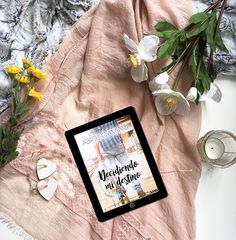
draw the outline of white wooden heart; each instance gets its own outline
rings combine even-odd
[[[40,180],[44,179],[48,177],[54,173],[56,169],[56,164],[44,158],[43,158],[38,161],[36,169],[37,169],[37,173],[39,180]]]
[[[39,181],[37,185],[37,188],[42,197],[49,201],[53,196],[57,188],[57,181],[54,179],[50,179],[48,182],[44,180]]]

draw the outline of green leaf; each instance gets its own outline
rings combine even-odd
[[[194,79],[198,78],[197,77],[197,67],[199,60],[200,55],[199,52],[199,44],[196,44],[193,49],[193,50],[189,59],[189,65],[193,66],[192,67],[192,71]]]
[[[186,42],[181,42],[180,40],[176,46],[175,53],[175,57],[177,57],[178,58],[183,52],[186,48],[187,47]]]
[[[197,35],[202,32],[206,29],[208,25],[208,21],[207,21],[203,23],[199,23],[197,24],[193,27],[186,33],[186,37],[189,38],[190,38]]]
[[[210,46],[213,51],[217,50],[216,49],[216,45],[214,39],[215,30],[217,22],[216,13],[216,11],[213,11],[211,14],[210,20],[208,21],[208,25],[206,29],[205,30],[205,31],[207,42]]]
[[[186,42],[187,38],[186,35],[186,31],[183,30],[181,31],[180,32],[179,38],[180,42]]]
[[[26,114],[28,111],[29,110],[25,107],[27,106],[24,106],[23,104],[17,106],[19,106],[17,109],[16,107],[15,116],[18,120],[21,116],[22,116]]]
[[[159,32],[173,30],[178,30],[174,25],[168,22],[164,21],[160,22],[159,22],[155,25],[155,29]]]
[[[204,92],[204,86],[203,88],[202,82],[198,82],[196,86],[198,90],[198,91],[200,94],[201,96]]]
[[[1,141],[3,137],[3,128],[4,127],[0,126],[0,144],[1,142]]]
[[[23,130],[23,128],[13,128],[6,126],[1,126],[0,131],[1,131],[0,154],[0,167],[4,166],[7,162],[16,158],[18,154],[18,153],[16,150],[18,142]]]
[[[210,14],[204,13],[200,13],[194,14],[197,16],[192,19],[192,22],[193,20],[196,24],[186,33],[187,38],[190,38],[197,35],[205,30],[208,26],[210,20],[214,14],[214,12]],[[193,14],[192,18],[194,16]],[[197,20],[198,18],[199,20],[199,21]],[[198,14],[200,15],[197,15]]]
[[[169,57],[173,53],[176,48],[176,46],[180,46],[178,48],[178,54],[180,54],[180,49],[181,51],[185,49],[186,43],[184,42],[180,42],[180,39],[184,37],[182,36],[185,36],[185,32],[183,31],[172,31],[173,35],[172,33],[171,37],[166,40],[161,46],[158,51],[158,57],[161,58],[165,58]],[[162,32],[165,33],[167,32]],[[171,32],[170,30],[169,32]],[[167,38],[167,35],[166,36]],[[175,53],[176,55],[176,52]]]
[[[219,49],[227,53],[229,52],[224,43],[222,39],[220,30],[219,29],[216,35],[216,44]]]
[[[191,16],[189,20],[189,23],[198,23],[204,21],[209,15],[210,14],[203,12],[199,12],[201,13],[197,13]]]
[[[168,39],[172,37],[173,37],[177,36],[175,35],[178,34],[179,31],[177,30],[167,30],[169,31],[158,32],[157,34],[158,36],[163,38]]]
[[[192,72],[194,80],[197,78],[197,66],[195,65],[191,65],[192,67]]]
[[[178,39],[176,38],[171,38],[167,40],[166,40],[160,48],[159,47],[158,53],[158,57],[163,59],[164,58],[168,58],[172,53],[175,49],[176,45],[178,41]]]
[[[4,164],[5,164],[10,161],[15,159],[18,155],[19,154],[18,151],[14,151],[8,154],[8,155],[4,157]]]
[[[199,82],[201,82],[205,92],[205,90],[208,90],[210,89],[210,85],[212,81],[206,70],[205,66],[202,64],[200,68],[199,75]]]
[[[12,115],[9,120],[10,124],[13,126],[17,125],[17,117],[16,119],[15,115]]]
[[[16,89],[17,88],[12,88],[12,92],[13,100],[15,105],[18,105],[20,102],[21,97],[20,94]]]
[[[200,56],[199,51],[199,44],[196,44],[193,49],[190,57],[189,62],[190,65],[194,65],[197,66],[199,59]]]
[[[2,137],[4,137],[7,133],[7,127],[3,126],[1,127],[2,129]]]
[[[217,76],[216,70],[215,72],[214,66],[211,66],[210,69],[209,75],[213,83],[216,78]]]

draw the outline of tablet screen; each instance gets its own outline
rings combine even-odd
[[[158,192],[158,188],[156,184],[134,127],[130,115],[126,115],[116,119],[102,124],[98,126],[75,135],[75,139],[81,154],[94,189],[104,213],[132,202]]]

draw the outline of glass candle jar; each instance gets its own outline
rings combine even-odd
[[[235,135],[227,131],[219,130],[214,130],[207,133],[203,137],[199,139],[197,145],[198,151],[203,161],[209,163],[214,166],[223,168],[228,167],[235,163],[236,161],[236,139]]]

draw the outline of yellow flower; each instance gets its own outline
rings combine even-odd
[[[35,77],[40,80],[46,80],[46,74],[41,71],[40,69],[34,67],[30,67],[26,70],[33,75]]]
[[[11,74],[16,74],[22,71],[18,66],[8,66],[4,68],[5,72]]]
[[[22,62],[25,69],[26,69],[33,66],[33,63],[27,59],[23,58],[25,59],[22,59]]]
[[[15,76],[15,78],[18,82],[23,83],[30,83],[30,81],[29,77],[24,75],[19,74]]]
[[[32,88],[30,89],[32,90],[30,90],[28,95],[34,98],[35,100],[40,101],[41,101],[43,97],[40,92],[36,91],[34,87]]]

